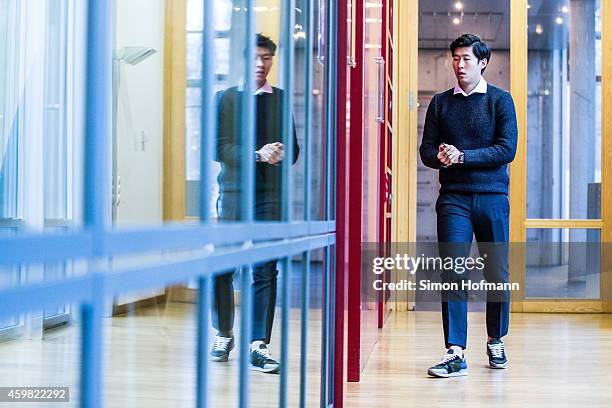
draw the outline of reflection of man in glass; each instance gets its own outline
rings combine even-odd
[[[491,57],[490,48],[475,35],[465,33],[450,44],[457,84],[453,89],[434,95],[427,110],[420,153],[423,163],[429,167],[439,169],[440,193],[436,204],[438,241],[441,256],[468,257],[474,234],[481,250],[485,247],[492,250],[483,270],[487,282],[508,283],[507,243],[509,238],[508,165],[515,157],[517,140],[517,125],[513,100],[509,93],[487,83],[482,75]],[[443,377],[467,375],[467,364],[463,354],[467,338],[467,290],[448,290],[442,292],[442,318],[447,351],[441,361],[428,370],[429,375]],[[506,368],[507,360],[502,339],[508,332],[509,314],[509,292],[489,291],[487,295],[486,318],[488,338],[486,346],[490,368]],[[442,272],[442,282],[456,282],[461,289],[461,281],[468,278],[457,271],[448,269]],[[495,245],[482,243],[503,243]]]
[[[281,163],[285,155],[285,148],[282,142],[283,91],[270,85],[267,80],[276,50],[276,44],[268,37],[257,33],[256,44],[255,77],[257,88],[255,92],[256,108],[255,175],[255,199],[254,218],[259,221],[269,221],[280,220],[282,173]],[[241,101],[243,89],[233,87],[219,93],[217,155],[216,160],[220,162],[218,213],[221,221],[239,221],[242,200],[241,183],[241,166],[245,164],[240,137],[241,133]],[[271,357],[267,347],[270,341],[276,301],[277,260],[253,265],[253,300],[251,356],[251,369],[274,373],[279,370],[279,363]],[[213,361],[227,361],[230,353],[234,346],[233,325],[234,320],[233,275],[232,271],[216,277],[214,284],[213,324],[218,331],[210,354]],[[293,164],[297,161],[299,149],[294,128],[293,137]]]

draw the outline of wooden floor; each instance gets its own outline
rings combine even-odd
[[[470,376],[453,379],[431,379],[425,371],[443,355],[442,334],[439,312],[405,312],[391,315],[386,327],[379,334],[379,340],[367,365],[360,383],[346,384],[345,408],[408,407],[612,407],[612,315],[571,315],[511,314],[510,334],[506,342],[510,365],[507,370],[486,369],[484,313],[470,313],[469,342],[467,352]],[[194,407],[195,373],[194,348],[195,342],[194,307],[189,304],[171,303],[168,308],[158,307],[141,311],[135,316],[106,319],[104,346],[106,353],[104,380],[105,407]],[[0,344],[0,386],[31,386],[42,385],[71,386],[70,404],[36,404],[36,407],[78,407],[79,332],[76,325],[47,333],[44,340],[19,340]],[[229,363],[210,363],[211,406],[215,408],[237,406],[237,354],[235,349]],[[319,398],[320,350],[320,311],[311,310],[309,352],[308,406],[317,407]],[[252,372],[251,376],[250,407],[278,407],[279,376]],[[289,406],[297,406],[299,383],[299,310],[291,310],[290,384]],[[280,351],[277,323],[271,349],[276,357]]]
[[[469,313],[469,334],[466,354],[469,370],[469,376],[447,379],[429,378],[426,374],[427,368],[437,362],[444,352],[440,312],[405,312],[391,315],[365,368],[361,382],[346,384],[346,406],[351,408],[410,407],[612,407],[612,315],[511,314],[510,335],[505,339],[510,368],[503,370],[491,370],[486,367],[485,343],[486,337],[484,313]]]
[[[104,339],[105,354],[104,369],[104,407],[130,408],[195,407],[195,339],[196,333],[194,305],[186,303],[169,303],[169,307],[159,306],[137,311],[135,316],[105,318]],[[46,333],[44,340],[18,340],[0,343],[0,386],[70,386],[70,403],[29,404],[37,408],[47,406],[51,408],[78,407],[79,327],[77,322],[70,327],[64,327]],[[238,344],[227,363],[210,363],[209,370],[210,407],[228,408],[238,406]],[[313,308],[310,312],[307,396],[310,406],[318,406],[320,394],[321,311]],[[279,376],[250,371],[250,407],[277,407],[279,398]],[[289,406],[299,407],[300,309],[292,309],[290,317],[290,343]],[[280,309],[277,309],[277,317],[270,348],[274,357],[280,358]],[[235,327],[239,327],[240,317],[238,313]],[[0,403],[1,407],[13,405]],[[211,339],[215,332],[211,329]]]

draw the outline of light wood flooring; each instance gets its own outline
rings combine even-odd
[[[105,357],[104,366],[104,407],[130,408],[195,407],[195,339],[196,333],[194,304],[170,302],[167,309],[163,305],[137,311],[135,316],[105,318],[104,337]],[[78,407],[79,333],[78,322],[69,326],[46,332],[44,340],[17,340],[0,343],[0,386],[70,386],[70,403],[36,403],[35,407]],[[238,405],[238,343],[227,363],[209,363],[209,407],[229,408]],[[318,406],[320,391],[321,311],[313,308],[310,312],[307,396],[310,406]],[[280,376],[250,371],[250,406],[266,408],[278,406]],[[290,317],[290,342],[289,406],[299,406],[300,310],[292,309]],[[280,358],[280,308],[278,310],[270,349],[274,357]],[[234,324],[237,329],[240,325],[239,314]],[[13,405],[0,403],[0,407]],[[211,340],[215,332],[211,329]]]
[[[492,370],[486,367],[487,358],[485,354],[486,329],[484,313],[469,313],[468,343],[466,353],[469,370],[469,376],[446,379],[431,378],[426,375],[427,368],[437,362],[444,352],[440,312],[404,312],[392,314],[382,332],[365,369],[360,383],[349,383],[346,387],[346,406],[351,408],[396,407],[494,407],[498,408],[513,407],[612,407],[612,315],[556,314],[511,314],[510,332],[506,340],[509,368],[505,370]]]
[[[404,312],[391,315],[385,328],[378,333],[378,341],[363,373],[361,383],[347,383],[345,390],[345,408],[413,407],[612,407],[612,315],[511,314],[510,334],[506,342],[510,365],[507,370],[486,369],[484,313],[470,313],[468,349],[469,376],[451,379],[427,378],[426,370],[443,355],[442,333],[439,312]],[[194,349],[195,341],[194,308],[192,304],[170,303],[168,308],[153,307],[130,316],[105,319],[104,407],[193,407],[195,395],[195,370]],[[79,334],[77,322],[70,326],[47,332],[44,340],[16,340],[0,344],[0,386],[71,386],[71,403],[33,404],[37,407],[78,407]],[[235,349],[229,363],[210,363],[210,406],[216,408],[237,406],[238,354]],[[308,406],[318,407],[320,368],[320,310],[311,310],[309,342]],[[251,372],[250,407],[278,407],[279,376]],[[290,384],[289,406],[297,406],[299,385],[299,310],[291,310]],[[271,347],[273,355],[278,357],[280,352],[279,317]]]

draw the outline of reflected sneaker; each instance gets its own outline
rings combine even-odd
[[[468,372],[466,359],[461,357],[455,353],[453,349],[449,349],[439,363],[428,369],[428,375],[432,376],[445,378],[449,377],[466,376]]]
[[[234,337],[227,337],[216,335],[215,340],[210,355],[211,361],[219,362],[223,362],[228,361],[230,351],[234,348]]]
[[[260,371],[266,373],[278,373],[280,367],[280,363],[272,358],[268,349],[265,343],[260,343],[257,348],[252,348],[251,351],[251,357],[250,355],[251,364],[250,368],[253,370]]]
[[[487,342],[487,354],[489,358],[489,367],[496,369],[503,369],[507,368],[507,360],[504,348],[504,342],[500,339],[492,339]]]

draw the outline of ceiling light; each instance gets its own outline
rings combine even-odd
[[[555,23],[559,25],[563,24],[563,18],[559,16],[557,16],[555,20]]]
[[[561,9],[561,12],[566,13],[570,12],[569,11],[569,10],[568,6],[564,5]]]
[[[454,5],[455,9],[458,10],[463,10],[463,6],[464,7],[462,2],[461,1],[457,1]]]
[[[461,21],[460,20],[458,17],[454,17],[452,21],[454,23],[452,24],[459,25]]]
[[[542,24],[537,24],[535,28],[535,32],[539,35],[543,34],[543,29],[541,25]]]

